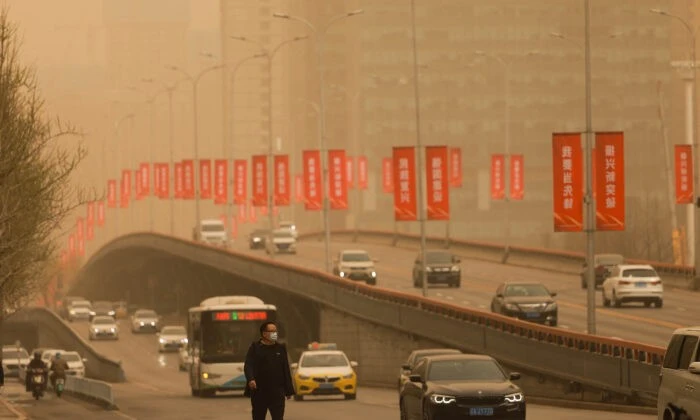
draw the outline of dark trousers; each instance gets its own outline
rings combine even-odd
[[[283,390],[257,390],[252,392],[251,398],[252,410],[252,420],[265,420],[269,409],[271,420],[283,420],[285,408],[285,398]]]

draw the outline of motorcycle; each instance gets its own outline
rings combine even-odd
[[[61,398],[60,397],[64,390],[65,379],[61,378],[57,378],[55,384],[55,390],[57,397]]]
[[[46,386],[46,377],[44,369],[31,369],[30,373],[30,384],[33,397],[38,400],[43,397]]]

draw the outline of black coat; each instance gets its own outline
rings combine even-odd
[[[244,366],[244,370],[246,378],[246,387],[244,393],[245,396],[251,396],[251,391],[249,388],[248,383],[256,378],[256,372],[260,370],[260,365],[263,361],[261,355],[260,348],[267,345],[261,343],[261,341],[257,341],[252,343],[251,344],[247,353]],[[282,353],[283,363],[284,387],[285,396],[291,396],[295,394],[294,387],[293,387],[286,346],[284,344],[276,343],[271,346],[276,346],[278,350]]]

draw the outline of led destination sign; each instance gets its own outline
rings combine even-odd
[[[267,320],[268,316],[267,312],[263,311],[222,311],[218,312],[212,312],[212,319],[215,321],[250,321]]]

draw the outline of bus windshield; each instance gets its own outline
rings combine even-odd
[[[252,342],[259,338],[259,326],[260,322],[252,321],[214,321],[202,319],[202,328],[201,359],[203,363],[240,363],[244,362],[248,348]]]

